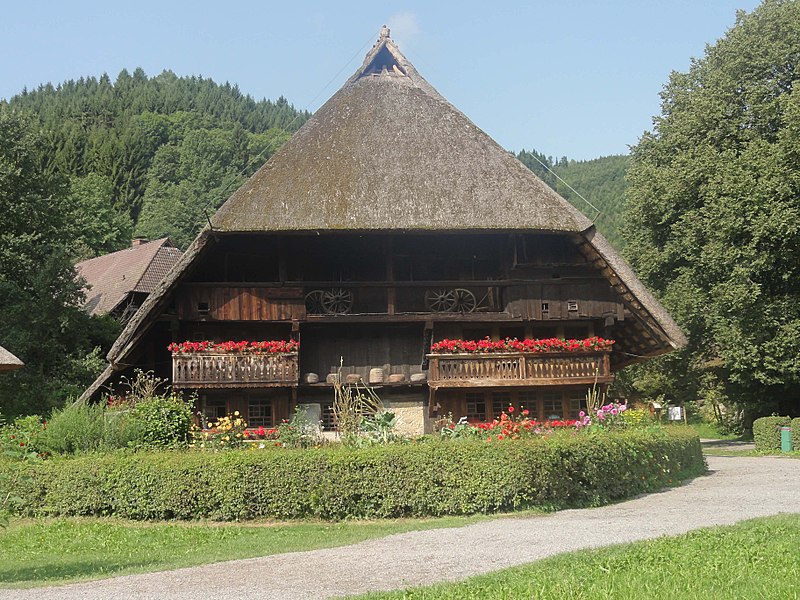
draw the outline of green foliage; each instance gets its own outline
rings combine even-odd
[[[781,447],[780,436],[780,427],[790,426],[792,420],[788,417],[770,416],[757,419],[753,422],[753,434],[756,450],[760,452],[779,452]]]
[[[107,75],[64,82],[57,87],[47,84],[12,98],[8,104],[13,110],[29,115],[45,133],[47,143],[37,157],[48,171],[71,177],[85,208],[94,205],[100,212],[83,216],[92,222],[87,234],[96,245],[125,247],[132,222],[137,225],[137,232],[154,238],[169,235],[184,248],[205,221],[204,209],[213,212],[241,181],[263,163],[310,115],[296,110],[285,99],[256,101],[228,83],[221,85],[200,77],[178,77],[169,70],[150,78],[139,68],[132,75],[124,69],[113,83]],[[101,215],[111,218],[112,227],[103,230]],[[90,181],[75,185],[88,177]]]
[[[178,447],[187,445],[193,417],[192,408],[192,402],[186,402],[181,396],[174,394],[153,397],[137,402],[130,410],[129,419],[136,423],[140,432],[139,443],[148,447]]]
[[[47,426],[39,415],[30,415],[18,418],[12,422],[4,425],[0,425],[0,452],[5,453],[9,452],[14,453],[21,451],[39,453],[41,439]]]
[[[320,428],[319,423],[312,422],[308,417],[306,409],[298,405],[295,408],[294,413],[288,422],[284,421],[278,425],[277,430],[278,439],[283,447],[292,448],[310,448],[320,444]]]
[[[574,192],[577,191],[601,211],[596,223],[598,229],[618,250],[625,245],[623,216],[626,185],[625,176],[630,160],[629,156],[621,155],[608,156],[586,161],[569,160],[565,157],[557,160],[536,151],[521,150],[516,157],[553,189],[591,219],[596,219],[596,211]]]
[[[69,394],[82,390],[97,375],[91,362],[86,360],[95,347],[107,345],[114,336],[104,321],[91,318],[82,311],[83,294],[72,267],[72,253],[77,242],[78,210],[70,198],[67,179],[42,171],[39,157],[45,146],[42,137],[26,118],[0,107],[0,341],[26,364],[25,368],[0,378],[0,405],[6,414],[45,413],[53,406],[61,404]]]
[[[460,514],[514,510],[530,507],[595,505],[663,487],[705,471],[699,439],[684,428],[667,431],[647,432],[636,430],[590,435],[555,435],[548,438],[495,444],[466,440],[453,441],[428,439],[421,443],[378,445],[362,448],[329,447],[309,450],[268,449],[264,451],[124,453],[49,460],[24,466],[31,479],[21,490],[27,515],[113,515],[135,519],[185,519],[208,518],[227,520],[267,517],[340,519],[355,517],[387,517]]]
[[[778,410],[797,410],[800,393],[800,134],[800,94],[798,90],[800,51],[800,2],[766,0],[750,14],[738,12],[736,24],[684,73],[673,72],[662,94],[662,114],[656,118],[654,131],[645,133],[633,151],[629,179],[627,221],[630,229],[628,257],[639,275],[655,290],[691,338],[688,349],[648,366],[650,378],[662,376],[671,387],[664,390],[671,401],[713,397],[730,408],[745,407],[756,416]]]
[[[48,423],[47,428],[40,442],[43,451],[55,454],[65,454],[84,453],[97,450],[103,446],[107,428],[106,413],[105,407],[100,404],[90,404],[86,402],[67,403],[64,408],[54,410]],[[112,426],[121,426],[120,420],[115,419],[107,423]]]
[[[800,417],[799,417],[792,420],[791,422],[792,434],[791,432],[792,442],[792,447],[794,451],[800,451]]]

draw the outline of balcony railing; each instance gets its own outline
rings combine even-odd
[[[296,386],[298,382],[298,353],[262,354],[219,353],[200,352],[173,355],[173,386],[177,388],[214,388]]]
[[[554,385],[609,383],[614,378],[610,370],[609,351],[576,352],[463,354],[429,354],[429,384],[431,388],[450,387]]]

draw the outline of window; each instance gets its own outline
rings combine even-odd
[[[486,421],[486,404],[483,392],[469,392],[465,394],[466,406],[466,415],[469,420],[482,422]]]
[[[492,406],[493,418],[498,419],[502,412],[507,412],[509,407],[511,404],[511,394],[508,392],[496,392],[492,394]]]
[[[567,303],[567,311],[570,312],[577,312],[578,310],[578,302],[574,300],[568,300]]]
[[[529,410],[529,418],[534,420],[539,418],[538,401],[536,393],[532,391],[520,391],[518,394],[518,401],[520,412],[524,409]]]
[[[270,399],[258,398],[251,398],[248,403],[248,417],[247,419],[248,427],[272,427],[274,423],[272,411],[272,402]]]
[[[321,423],[324,431],[331,431],[335,430],[335,423],[332,403],[322,403],[320,409],[321,407]]]
[[[563,418],[562,411],[563,413],[563,405],[561,395],[560,393],[546,393],[543,397],[544,418],[548,420],[558,420]]]
[[[208,316],[210,313],[210,305],[208,301],[201,301],[197,303],[197,311],[200,316]]]
[[[206,399],[202,405],[202,412],[203,416],[206,421],[215,421],[227,415],[227,405],[225,400],[219,399]]]
[[[573,395],[569,400],[569,414],[567,418],[576,420],[579,419],[579,413],[586,410],[586,401],[583,396]]]

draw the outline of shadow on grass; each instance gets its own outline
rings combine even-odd
[[[28,587],[32,585],[39,586],[51,581],[53,585],[63,585],[65,579],[73,580],[82,579],[97,579],[111,577],[129,570],[147,570],[151,572],[159,569],[149,567],[162,564],[158,561],[135,560],[128,562],[123,561],[91,560],[81,560],[76,557],[75,561],[66,559],[57,563],[44,566],[28,567],[0,567],[0,587]]]

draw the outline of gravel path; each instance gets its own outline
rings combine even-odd
[[[409,532],[345,547],[272,556],[141,575],[124,576],[106,580],[26,591],[0,591],[0,599],[38,598],[57,599],[215,599],[223,596],[247,600],[328,598],[374,590],[386,590],[466,577],[532,561],[563,552],[677,534],[705,526],[731,524],[741,520],[780,513],[800,513],[800,460],[778,458],[708,457],[711,472],[682,486],[617,504],[593,509],[566,510],[542,517],[497,519],[460,528]]]

